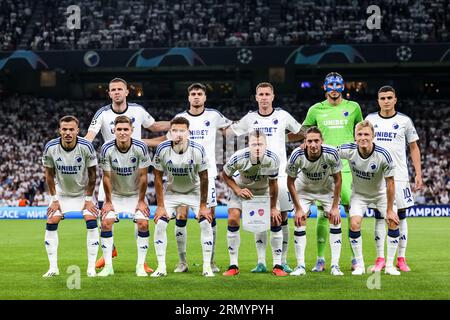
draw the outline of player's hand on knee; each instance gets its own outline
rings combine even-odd
[[[204,207],[200,207],[198,216],[199,218],[204,217],[210,223],[211,223],[213,218],[212,219],[212,214],[210,208],[209,208],[205,206]]]
[[[329,219],[330,223],[336,225],[341,223],[341,220],[339,207],[332,207],[329,213]]]
[[[300,208],[295,211],[294,222],[294,223],[296,227],[301,227],[299,226],[305,225],[307,217],[305,212]]]
[[[143,201],[139,201],[137,207],[136,206],[136,211],[141,211],[145,217],[149,217],[150,215],[150,210],[146,203]]]
[[[155,213],[154,219],[155,225],[161,217],[165,217],[168,221],[170,218],[165,208],[166,207],[157,206]]]
[[[103,220],[110,211],[114,211],[114,208],[111,202],[105,202],[102,208],[101,213],[101,214]]]
[[[280,225],[282,221],[282,217],[280,211],[276,208],[272,208],[270,214],[271,214],[272,222],[272,223],[276,225]]]
[[[83,210],[87,210],[88,211],[95,216],[99,215],[98,214],[98,209],[94,203],[92,202],[94,201],[85,201],[85,206],[84,204]]]
[[[239,190],[237,195],[242,198],[247,199],[252,199],[253,197],[253,196],[252,192],[248,189],[247,188],[243,188]]]
[[[60,205],[58,200],[56,200],[51,203],[47,210],[47,214],[48,218],[51,218],[55,212],[59,211],[57,210],[61,211]]]
[[[388,209],[386,215],[386,219],[388,223],[388,224],[391,228],[392,224],[396,227],[399,223],[399,218],[396,212],[391,209]]]

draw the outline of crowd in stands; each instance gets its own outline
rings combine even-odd
[[[68,0],[46,0],[42,2],[45,9],[38,12],[31,22],[30,19],[38,2],[34,0],[3,0],[0,5],[0,40],[1,50],[15,50],[27,26],[32,34],[27,44],[27,49],[40,50],[56,50],[173,47],[177,46],[198,47],[227,46],[282,46],[310,44],[351,43],[391,43],[442,42],[449,41],[450,13],[450,2],[446,0],[381,0],[377,1],[335,0],[283,0],[279,2],[266,0],[194,0],[79,0],[81,25],[79,29],[68,28],[67,23],[70,15],[66,9],[74,3]],[[366,23],[373,24],[375,11],[367,12],[367,8],[373,4],[379,5],[381,15],[379,28],[368,28]]]
[[[49,199],[44,179],[44,169],[41,162],[43,148],[46,142],[57,136],[58,119],[63,115],[74,114],[80,119],[80,135],[85,136],[92,116],[98,108],[108,102],[102,101],[80,101],[58,100],[25,96],[15,96],[0,101],[1,114],[0,123],[2,130],[0,134],[0,206],[25,205],[48,205]],[[420,138],[419,142],[422,155],[422,164],[424,189],[414,195],[418,204],[449,204],[450,182],[450,166],[448,154],[450,147],[450,123],[442,120],[450,118],[450,101],[427,100],[421,101],[406,100],[398,102],[397,109],[413,119]],[[142,101],[141,104],[158,120],[170,119],[186,107],[186,101]],[[215,104],[211,101],[211,107],[215,107],[232,120],[237,120],[249,110],[256,108],[256,104],[249,100],[226,101]],[[274,106],[280,106],[289,112],[301,123],[312,101],[300,101],[294,96],[280,96]],[[230,192],[220,177],[217,192],[219,204],[226,204]],[[156,203],[152,172],[150,170],[147,198],[152,205]],[[358,100],[365,115],[378,109],[375,101],[362,101]],[[102,142],[99,134],[94,142],[97,150]],[[288,156],[297,145],[290,143],[287,148]],[[144,137],[152,137],[158,135],[144,130]],[[218,165],[220,170],[223,164],[220,160],[227,157],[218,156]],[[413,169],[410,162],[411,183],[413,180]],[[233,140],[230,145],[234,146]],[[99,178],[97,184],[101,183]]]

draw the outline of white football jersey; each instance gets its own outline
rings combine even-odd
[[[409,178],[407,162],[406,147],[409,143],[419,140],[418,136],[412,121],[409,117],[401,113],[397,112],[394,116],[387,118],[382,117],[380,114],[375,112],[369,115],[365,118],[373,124],[375,132],[375,142],[380,146],[388,150],[394,162],[396,170],[395,180],[398,181],[409,182]]]
[[[285,177],[286,175],[285,169],[287,161],[286,148],[286,131],[297,133],[301,130],[301,125],[286,111],[280,108],[274,108],[273,112],[269,115],[265,116],[260,115],[258,111],[250,111],[239,121],[232,124],[231,127],[235,134],[239,136],[240,135],[247,134],[254,130],[259,130],[265,133],[267,137],[267,148],[273,151],[278,157],[280,161],[280,166],[279,177]]]
[[[105,106],[99,109],[94,116],[88,129],[88,131],[93,131],[97,134],[101,129],[101,133],[105,142],[115,139],[114,130],[114,122],[117,116],[124,115],[131,119],[133,127],[132,137],[136,139],[141,139],[141,127],[148,128],[154,124],[155,120],[141,105],[134,103],[127,103],[127,107],[125,111],[121,113],[116,113],[112,108],[111,104]]]
[[[85,190],[88,184],[88,168],[97,165],[97,159],[95,150],[92,144],[87,140],[77,136],[77,142],[73,150],[67,150],[62,147],[61,138],[54,139],[47,143],[44,149],[42,161],[44,166],[46,167],[55,169],[55,175],[56,191],[58,195],[76,197],[81,196],[85,194]]]
[[[220,112],[214,109],[205,108],[204,112],[198,115],[193,115],[187,111],[181,112],[174,117],[183,117],[189,120],[190,125],[189,127],[190,135],[189,139],[203,146],[208,156],[208,161],[209,165],[208,170],[208,177],[217,177],[216,154],[216,134],[218,129],[226,128],[231,125],[232,121],[223,116]],[[222,152],[222,146],[220,146],[220,152]],[[170,130],[168,136],[170,140]]]
[[[318,193],[325,194],[333,191],[334,178],[331,176],[341,171],[342,165],[337,149],[331,146],[323,144],[321,155],[316,161],[310,161],[307,156],[307,149],[304,150],[299,147],[293,151],[288,161],[286,172],[290,177],[297,178],[296,183],[296,187],[298,192]]]
[[[115,140],[111,140],[102,145],[101,152],[101,166],[103,170],[111,172],[112,192],[113,195],[124,196],[135,196],[139,194],[139,169],[150,167],[151,162],[147,146],[145,143],[140,140],[132,138],[131,145],[127,152],[122,152],[117,148]]]
[[[181,154],[178,153],[173,150],[172,145],[173,141],[167,140],[158,145],[152,164],[155,169],[165,173],[167,178],[167,182],[165,191],[170,194],[172,192],[190,194],[200,194],[200,182],[199,173],[208,170],[209,165],[206,156],[206,152],[202,145],[188,139],[188,147],[186,151]]]
[[[255,191],[258,194],[264,194],[268,191],[269,183],[268,179],[278,179],[280,161],[276,154],[268,149],[266,149],[264,156],[260,159],[259,163],[252,163],[250,155],[250,151],[249,147],[244,149],[240,150],[233,154],[225,165],[223,169],[226,175],[230,177],[233,177],[237,185],[242,188],[248,188]]]
[[[391,156],[387,150],[375,144],[371,155],[366,158],[362,158],[359,153],[357,144],[353,143],[349,144],[344,144],[338,148],[339,154],[342,159],[348,159],[351,170],[353,179],[352,186],[352,194],[358,194],[368,199],[376,197],[381,195],[386,194],[386,189],[385,178],[394,176],[394,163]]]

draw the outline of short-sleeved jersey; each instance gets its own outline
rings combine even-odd
[[[186,111],[179,113],[174,117],[183,117],[189,120],[190,126],[189,125],[190,136],[190,140],[200,144],[203,146],[208,156],[208,164],[209,162],[208,173],[209,177],[217,177],[216,154],[216,134],[218,129],[226,128],[231,125],[232,121],[223,116],[220,112],[214,109],[206,108],[205,107],[204,112],[198,115],[194,115]],[[170,140],[170,130],[168,136]],[[222,151],[222,146],[220,146],[220,151]]]
[[[383,117],[378,113],[371,113],[365,118],[373,124],[375,132],[375,142],[380,146],[388,150],[391,155],[395,165],[395,172],[396,170],[395,180],[398,181],[409,182],[409,177],[407,164],[406,145],[419,140],[416,130],[412,121],[408,116],[398,112],[391,117]]]
[[[48,142],[45,146],[42,161],[44,166],[46,167],[55,169],[55,175],[56,191],[58,195],[78,197],[85,194],[85,190],[88,184],[88,168],[93,167],[97,165],[97,159],[95,150],[92,144],[87,140],[77,136],[77,142],[75,146],[72,150],[67,150],[63,148],[61,138],[54,139]]]
[[[196,194],[200,194],[200,182],[199,173],[208,170],[208,166],[209,166],[205,150],[202,145],[188,139],[188,146],[185,152],[181,153],[176,153],[172,146],[174,142],[170,140],[160,143],[156,150],[152,164],[155,169],[165,173],[167,177],[166,193],[177,192],[175,193]]]
[[[132,137],[136,139],[142,139],[141,127],[148,128],[154,124],[155,120],[141,105],[134,103],[127,103],[127,107],[125,111],[121,113],[116,113],[112,108],[111,104],[105,106],[99,109],[94,116],[88,129],[88,131],[93,131],[97,134],[101,129],[101,133],[105,142],[116,138],[113,131],[114,127],[114,122],[117,116],[123,115],[128,117],[132,120],[133,130]]]
[[[338,148],[339,154],[342,159],[348,159],[350,166],[353,180],[352,185],[352,193],[360,195],[367,199],[379,196],[386,193],[386,189],[385,178],[394,176],[394,163],[390,154],[387,150],[374,144],[374,147],[371,155],[366,158],[362,158],[358,150],[358,146],[354,143],[349,144],[345,144]]]
[[[342,99],[341,103],[335,107],[326,100],[315,104],[309,108],[307,115],[302,125],[304,127],[317,126],[321,131],[325,143],[332,146],[337,147],[343,144],[354,142],[354,126],[363,120],[361,109],[357,102]],[[348,172],[350,170],[346,161],[343,161],[343,171]]]
[[[323,144],[322,147],[321,156],[317,159],[313,161],[309,160],[307,156],[307,149],[304,150],[299,147],[293,151],[288,161],[286,172],[290,177],[297,178],[296,183],[297,191],[312,193],[318,193],[325,194],[333,191],[333,185],[334,181],[332,175],[341,171],[342,165],[337,149],[331,146]]]
[[[101,166],[103,170],[111,172],[112,192],[113,195],[124,196],[135,196],[139,194],[139,169],[150,167],[151,161],[147,146],[145,143],[138,139],[132,138],[130,147],[125,153],[119,150],[116,144],[116,140],[111,140],[102,145],[101,152]]]
[[[280,161],[280,166],[279,177],[286,177],[285,169],[287,161],[286,148],[286,131],[297,133],[301,130],[301,125],[286,111],[280,108],[274,108],[273,112],[268,115],[262,115],[257,111],[250,111],[239,121],[232,124],[231,127],[235,134],[239,136],[240,135],[247,134],[254,130],[258,130],[264,132],[267,138],[267,148],[277,155]]]
[[[269,179],[277,179],[279,172],[279,168],[280,162],[278,156],[273,152],[268,149],[266,149],[265,153],[258,163],[252,163],[252,161],[249,148],[245,148],[238,151],[233,154],[225,165],[223,169],[226,175],[230,177],[233,177],[237,185],[242,188],[248,188],[255,191],[256,194],[264,194],[268,191],[269,183]]]

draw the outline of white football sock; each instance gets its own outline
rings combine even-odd
[[[339,265],[339,261],[341,252],[342,240],[342,235],[341,224],[337,224],[337,225],[330,224],[330,231],[329,238],[331,250],[331,265]]]
[[[166,269],[166,258],[167,238],[167,234],[166,230],[167,228],[168,222],[162,219],[159,219],[155,227],[154,242],[155,249],[158,263],[158,268],[162,269],[164,272]]]
[[[187,233],[186,220],[176,220],[175,233],[179,258],[179,262],[184,263],[186,263],[186,253]]]
[[[408,234],[408,229],[407,222],[406,218],[404,219],[400,219],[399,221],[399,225],[400,235],[398,249],[398,257],[405,257],[407,244]]]
[[[361,232],[359,231],[354,232],[350,230],[349,232],[350,234],[349,240],[354,254],[354,258],[355,258],[357,263],[359,267],[364,267],[363,253],[362,246],[362,241]]]
[[[96,227],[92,229],[87,229],[87,245],[88,265],[88,269],[95,269],[95,264],[97,256],[99,244],[99,232],[97,227]]]
[[[266,258],[267,238],[267,232],[265,231],[266,232],[256,233],[255,232],[254,237],[256,245],[257,252],[258,262],[264,265],[266,265]]]
[[[289,226],[287,223],[286,225],[282,225],[283,242],[282,245],[282,256],[281,260],[282,264],[286,264],[287,262],[288,249],[289,235]]]
[[[384,255],[385,240],[387,233],[386,229],[386,225],[384,219],[375,219],[375,241],[376,245],[377,257],[381,257],[384,258],[385,254]]]
[[[227,236],[227,240],[229,256],[230,256],[230,265],[234,265],[238,266],[238,256],[240,244],[240,236],[239,227],[234,227],[228,227]],[[235,231],[230,231],[230,228],[231,228]]]
[[[203,221],[199,222],[201,231],[201,240],[203,255],[203,264],[206,265],[210,265],[211,261],[212,248],[213,244],[213,234],[211,224],[205,218]]]
[[[270,236],[270,240],[272,249],[273,262],[273,266],[277,265],[281,265],[282,248],[283,242],[283,234],[281,231],[281,226],[279,227],[271,228]]]
[[[102,231],[101,234],[101,243],[103,255],[105,262],[105,266],[112,266],[112,258],[113,244],[113,240],[112,231],[106,232]]]
[[[305,251],[307,242],[306,233],[306,226],[302,226],[300,227],[295,227],[294,230],[294,244],[297,263],[297,266],[305,266]]]
[[[57,258],[57,253],[59,242],[57,230],[46,230],[45,235],[45,245],[47,253],[50,266],[50,269],[58,269]]]
[[[138,231],[137,244],[138,255],[137,262],[138,265],[144,265],[148,249],[149,243],[149,231],[144,232]]]
[[[393,266],[393,263],[397,249],[399,245],[399,236],[400,234],[399,229],[393,230],[389,229],[387,239],[388,239],[387,248],[387,252],[386,267],[390,267]]]

